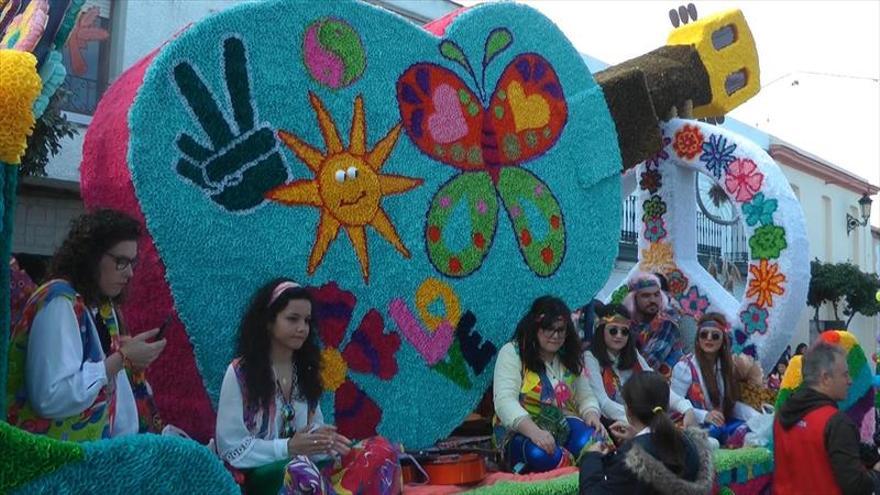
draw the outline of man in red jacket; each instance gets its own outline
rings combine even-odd
[[[880,462],[869,470],[861,463],[859,452],[859,434],[855,424],[837,407],[837,402],[846,399],[851,381],[844,349],[820,339],[803,357],[803,386],[792,394],[777,412],[774,424],[774,454],[775,460],[774,493],[781,495],[796,494],[850,495],[880,493]]]

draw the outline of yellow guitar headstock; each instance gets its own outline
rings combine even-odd
[[[760,74],[757,51],[752,34],[741,11],[737,9],[719,13],[682,26],[671,32],[666,42],[669,46],[690,45],[695,48],[709,75],[712,99],[708,104],[694,108],[693,116],[697,118],[713,117],[724,115],[758,93],[760,89]]]

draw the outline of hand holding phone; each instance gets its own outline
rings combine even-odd
[[[164,337],[166,331],[173,319],[174,315],[173,313],[168,315],[161,325],[160,324],[159,330],[155,337],[155,340],[162,340]]]

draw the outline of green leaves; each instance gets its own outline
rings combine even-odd
[[[509,30],[505,28],[497,28],[491,32],[487,38],[484,50],[483,66],[484,68],[499,54],[508,48],[513,41],[513,37]]]
[[[442,56],[460,65],[470,73],[473,73],[472,69],[465,55],[460,47],[454,42],[450,40],[443,40],[440,44],[439,48]]]

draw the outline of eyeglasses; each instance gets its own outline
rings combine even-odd
[[[614,337],[618,335],[618,333],[623,337],[628,337],[630,332],[628,328],[622,327],[612,326],[606,328],[606,330],[610,336]]]
[[[722,336],[721,332],[715,331],[711,331],[705,330],[707,331],[699,331],[699,338],[702,340],[709,340],[716,341],[721,340]]]
[[[118,271],[123,271],[130,266],[133,270],[136,266],[138,261],[136,258],[130,258],[123,256],[118,256],[108,252],[104,254],[114,260],[116,269]]]
[[[541,327],[540,332],[545,336],[549,338],[557,335],[564,336],[567,330],[564,325],[557,328],[545,328]]]

